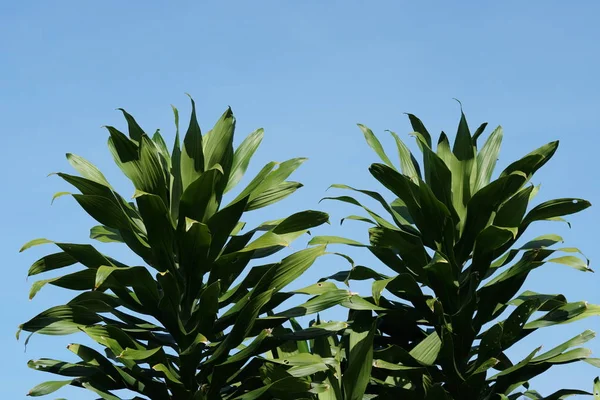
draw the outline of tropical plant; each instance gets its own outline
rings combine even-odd
[[[389,203],[381,193],[339,185],[332,187],[358,192],[379,204],[388,215],[387,219],[350,196],[328,198],[362,207],[368,215],[346,217],[370,224],[368,245],[341,237],[315,237],[310,241],[313,245],[335,243],[367,248],[396,274],[386,276],[370,268],[359,266],[330,277],[341,281],[373,279],[372,296],[364,299],[378,306],[374,345],[365,359],[372,361],[372,371],[365,369],[362,374],[371,374],[367,393],[382,398],[425,399],[515,399],[522,395],[531,398],[543,398],[529,387],[529,380],[543,373],[553,366],[581,361],[600,367],[600,359],[589,358],[590,351],[579,346],[594,337],[595,333],[588,330],[543,353],[537,348],[521,360],[511,361],[506,351],[527,336],[544,327],[567,323],[600,314],[600,307],[583,301],[569,302],[562,294],[543,294],[521,289],[531,271],[549,262],[561,264],[586,272],[592,271],[578,249],[570,247],[554,248],[564,240],[556,234],[548,234],[520,243],[528,227],[537,221],[563,221],[562,216],[579,212],[591,206],[588,201],[575,198],[554,199],[529,207],[539,188],[529,184],[534,173],[554,156],[559,142],[551,142],[512,163],[492,180],[503,134],[501,126],[495,129],[479,150],[478,141],[488,124],[482,124],[472,136],[463,112],[452,149],[447,136],[442,131],[434,151],[431,136],[421,121],[413,115],[408,114],[422,158],[421,166],[397,134],[390,132],[396,142],[401,168],[394,165],[371,130],[359,125],[369,145],[384,162],[371,165],[369,172],[397,198]],[[560,390],[545,399],[559,399],[574,394],[592,394],[581,390]]]
[[[89,244],[75,244],[36,239],[23,246],[22,250],[41,244],[54,244],[60,250],[36,261],[28,271],[31,276],[75,265],[83,267],[74,272],[34,282],[30,294],[31,299],[45,284],[81,292],[66,304],[51,307],[20,326],[20,331],[50,335],[65,335],[83,331],[103,349],[104,353],[83,344],[70,344],[67,348],[81,360],[72,362],[42,358],[28,362],[31,368],[68,377],[64,380],[43,382],[29,392],[30,397],[48,394],[68,385],[86,388],[104,399],[119,399],[120,391],[133,392],[150,399],[253,399],[267,394],[283,398],[308,396],[321,387],[305,375],[287,373],[288,368],[276,369],[254,356],[287,343],[329,335],[346,326],[338,324],[316,324],[305,330],[289,331],[280,326],[291,318],[316,313],[351,297],[348,291],[326,292],[317,285],[291,292],[281,290],[301,275],[326,249],[319,245],[296,252],[276,262],[248,267],[257,259],[275,254],[312,228],[327,222],[327,214],[316,211],[305,211],[246,230],[241,220],[246,212],[260,209],[283,199],[301,187],[300,183],[286,181],[289,175],[304,162],[302,158],[268,163],[251,182],[226,204],[225,195],[239,183],[263,137],[262,129],[253,132],[233,151],[235,119],[229,108],[207,134],[201,135],[193,100],[189,127],[180,147],[178,111],[174,108],[176,130],[174,147],[170,153],[159,131],[150,138],[127,111],[122,110],[128,124],[129,137],[109,125],[109,147],[116,163],[135,187],[134,202],[129,202],[117,193],[97,168],[79,156],[67,154],[68,161],[80,175],[56,174],[81,192],[72,196],[83,209],[101,225],[91,227],[91,238],[106,243],[123,243],[146,264],[130,266],[101,253]],[[282,311],[274,310],[295,293],[314,295],[307,302]],[[60,192],[54,198],[70,193]]]
[[[318,317],[316,321],[312,321],[309,328],[303,330],[296,321],[291,321],[293,329],[278,327],[281,331],[281,335],[296,335],[295,340],[283,343],[261,356],[269,375],[278,376],[310,377],[314,387],[318,388],[310,398],[325,400],[363,400],[370,377],[376,321],[372,316],[370,310],[379,309],[356,295],[352,296],[340,304],[352,309],[349,322],[335,322],[321,323]],[[335,333],[331,335],[322,335],[306,340],[298,336],[302,332],[309,332],[317,327],[324,328]],[[330,293],[339,293],[343,296],[347,296],[344,290],[338,288],[330,282],[322,282],[321,286]]]

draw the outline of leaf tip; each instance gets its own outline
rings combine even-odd
[[[190,94],[186,92],[185,94],[190,100],[191,101],[193,110],[195,110],[195,102],[193,98]]]
[[[458,103],[461,109],[461,114],[463,111],[463,106],[461,101],[456,98],[451,98],[454,100]]]

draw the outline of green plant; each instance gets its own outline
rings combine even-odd
[[[56,174],[81,192],[72,196],[87,213],[101,224],[91,229],[91,238],[103,242],[125,243],[146,265],[129,266],[97,251],[92,245],[54,242],[38,238],[24,245],[22,250],[41,244],[54,244],[61,251],[43,257],[32,265],[28,275],[32,276],[77,264],[82,268],[64,275],[34,282],[30,294],[31,299],[45,284],[82,292],[66,304],[49,308],[20,326],[20,331],[50,335],[66,335],[82,331],[104,349],[104,354],[83,344],[71,344],[67,348],[82,360],[78,362],[44,359],[29,361],[30,368],[65,376],[66,380],[45,382],[29,391],[30,396],[46,395],[66,385],[85,387],[105,399],[118,399],[116,391],[124,389],[152,399],[203,399],[256,398],[267,392],[298,396],[319,388],[307,378],[265,374],[265,365],[256,355],[290,341],[326,336],[340,329],[339,325],[316,325],[305,331],[291,332],[277,328],[291,318],[318,312],[349,297],[348,291],[334,298],[312,287],[284,293],[283,288],[302,274],[326,249],[320,245],[296,252],[277,262],[249,267],[254,260],[275,254],[312,228],[327,222],[327,214],[316,211],[305,211],[246,230],[241,220],[246,212],[259,209],[283,199],[302,186],[285,180],[305,160],[301,158],[267,164],[247,186],[225,205],[224,195],[238,184],[263,137],[262,129],[253,132],[233,151],[235,120],[231,110],[227,110],[207,134],[201,135],[193,101],[189,127],[180,147],[178,113],[174,108],[176,131],[174,148],[170,153],[158,130],[151,139],[127,112],[122,111],[128,123],[129,137],[109,125],[109,147],[116,163],[135,186],[134,202],[129,202],[116,192],[97,168],[79,156],[67,154],[67,160],[81,175]],[[295,293],[315,296],[307,302],[279,312],[273,310]],[[60,192],[54,198],[70,193]]]
[[[277,376],[310,378],[316,389],[311,398],[325,399],[363,400],[370,378],[376,322],[369,310],[379,309],[368,302],[353,294],[347,297],[346,290],[338,289],[332,282],[323,282],[318,285],[333,296],[342,296],[348,299],[340,303],[352,310],[349,322],[330,322],[322,324],[319,319],[312,321],[309,329],[304,329],[295,321],[291,321],[293,329],[278,327],[281,335],[297,335],[319,327],[326,327],[335,334],[314,337],[307,341],[305,337],[296,336],[296,340],[283,343],[261,356],[269,376]]]
[[[370,166],[371,175],[397,198],[390,203],[379,192],[359,190],[341,184],[332,187],[359,192],[377,202],[388,215],[388,220],[350,196],[328,198],[362,207],[369,215],[348,217],[371,225],[368,245],[340,237],[314,237],[311,245],[335,243],[367,248],[396,274],[388,277],[366,267],[357,267],[333,277],[339,280],[373,279],[372,297],[365,299],[377,306],[377,325],[371,357],[374,361],[367,393],[384,398],[422,399],[515,399],[522,395],[531,398],[542,398],[529,388],[528,381],[555,365],[584,361],[600,367],[600,360],[591,358],[589,350],[577,347],[596,335],[589,330],[544,353],[535,348],[525,359],[516,362],[510,361],[506,351],[525,337],[544,327],[567,323],[600,314],[600,306],[581,301],[569,303],[563,295],[544,294],[521,290],[529,273],[549,262],[562,264],[584,272],[591,271],[587,261],[577,256],[580,250],[573,248],[554,248],[563,239],[554,234],[540,236],[515,247],[530,225],[537,221],[562,220],[562,216],[579,212],[589,207],[591,203],[581,199],[565,198],[546,201],[530,209],[529,205],[539,189],[529,183],[535,172],[551,159],[559,142],[548,143],[508,166],[496,178],[492,178],[502,138],[502,127],[495,128],[480,150],[477,143],[487,124],[481,125],[472,136],[463,113],[452,149],[446,135],[442,131],[434,151],[430,134],[418,117],[408,114],[422,157],[422,168],[397,134],[390,132],[396,142],[400,161],[399,170],[391,161],[373,132],[363,125],[359,125],[368,143],[383,161]],[[581,390],[562,390],[545,398],[556,399],[572,394],[592,394]]]

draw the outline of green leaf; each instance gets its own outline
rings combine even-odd
[[[532,359],[531,363],[543,362],[553,358],[559,355],[569,348],[583,344],[592,339],[597,335],[592,330],[587,330],[550,350]]]
[[[244,140],[236,150],[234,154],[231,172],[225,191],[227,192],[236,186],[242,178],[248,167],[250,161],[263,139],[264,135],[264,130],[261,128],[253,132],[248,136]]]
[[[348,323],[344,322],[339,322],[332,322],[317,324],[313,325],[308,328],[302,330],[291,332],[281,335],[281,339],[288,340],[308,340],[330,335],[334,332],[340,331],[348,327]]]
[[[158,128],[153,135],[152,140],[156,145],[162,158],[164,161],[164,166],[167,172],[167,174],[170,173],[171,163],[171,157],[167,145]]]
[[[546,261],[549,262],[566,265],[581,271],[588,272],[593,272],[589,266],[589,262],[587,262],[578,257],[572,256],[564,256],[562,257],[553,258]]]
[[[174,230],[169,211],[166,205],[159,196],[145,193],[137,197],[136,200],[147,231],[148,243],[150,244],[152,253],[156,262],[151,265],[159,271],[163,272],[167,270],[173,272],[175,269],[175,261],[173,257],[174,239]]]
[[[563,364],[570,363],[583,360],[587,358],[592,354],[591,350],[583,348],[576,348],[578,349],[573,349],[565,352],[561,354],[555,356],[544,361],[544,363],[555,364]]]
[[[401,140],[396,133],[390,131],[390,133],[393,137],[396,143],[400,161],[400,165],[402,173],[410,177],[413,182],[418,183],[421,179],[420,169],[417,162],[406,145]]]
[[[272,232],[273,231],[269,231],[250,243],[239,252],[228,255],[230,257],[236,256],[240,253],[252,253],[255,258],[263,257],[272,254],[271,249],[275,248],[277,249],[287,247],[296,239],[305,233],[307,231],[293,232],[279,235]],[[263,253],[259,252],[259,250],[267,250]]]
[[[95,350],[89,347],[83,345],[77,344],[69,344],[67,347],[68,350],[75,354],[80,358],[87,364],[93,365],[102,370],[102,372],[116,380],[120,379],[116,368],[113,363],[101,354]]]
[[[308,159],[305,158],[294,158],[280,163],[276,163],[272,166],[278,166],[274,169],[268,169],[268,172],[264,179],[254,183],[254,179],[248,186],[247,189],[252,188],[248,194],[252,194],[251,199],[252,199],[261,194],[266,190],[270,189],[282,183],[301,165]]]
[[[516,239],[517,236],[517,229],[521,223],[528,206],[530,194],[533,189],[532,185],[521,190],[503,204],[498,210],[494,219],[494,225],[501,227],[510,228],[515,230],[514,235]]]
[[[218,360],[223,356],[227,355],[229,351],[239,345],[247,337],[253,326],[255,321],[259,314],[260,310],[271,298],[273,291],[270,290],[265,292],[256,292],[247,304],[242,309],[234,325],[223,341],[218,345],[207,363],[213,363]]]
[[[93,218],[100,223],[115,229],[129,229],[130,224],[129,220],[121,208],[116,205],[112,200],[100,196],[92,195],[86,195],[74,194],[73,197],[86,212]]]
[[[583,199],[569,198],[561,198],[563,199],[558,199],[547,201],[533,208],[525,217],[523,221],[520,230],[522,230],[530,224],[535,221],[547,220],[554,218],[579,212],[591,206],[591,203]]]
[[[444,388],[439,384],[435,384],[428,390],[427,395],[424,400],[452,400],[452,398]]]
[[[369,312],[360,315],[351,326],[348,340],[349,342],[347,353],[348,355],[348,363],[343,378],[343,389],[345,399],[352,400],[358,400],[362,399],[370,379],[373,359],[373,343],[376,327],[376,320],[372,319]]]
[[[146,136],[142,137],[139,147],[135,145],[120,133],[115,136],[111,130],[111,139],[109,142],[109,147],[117,164],[123,172],[132,182],[137,190],[143,192],[157,195],[166,203],[168,202],[167,195],[167,188],[165,172],[158,149],[152,140]],[[126,151],[125,158],[122,151]],[[65,174],[58,174],[62,177]]]
[[[510,367],[505,369],[491,377],[487,380],[495,380],[501,377],[506,375],[511,374],[524,367],[531,362],[531,361],[539,351],[542,347],[538,347],[528,355],[528,356],[518,363]]]
[[[561,389],[548,396],[544,397],[544,400],[561,400],[565,399],[574,395],[592,395],[592,393],[581,390],[567,389]],[[539,394],[538,397],[534,397],[535,399],[539,398]]]
[[[385,164],[392,168],[396,169],[393,164],[388,157],[385,152],[381,144],[377,138],[371,130],[365,126],[361,124],[357,124],[363,133],[368,144],[372,148]]]
[[[181,198],[179,207],[180,211],[179,222],[180,226],[184,221],[186,217],[200,222],[205,223],[214,215],[218,208],[220,202],[220,198],[215,191],[217,185],[223,175],[223,171],[217,166],[214,168],[206,171],[197,179],[187,186]]]
[[[461,108],[461,117],[458,128],[455,141],[453,148],[453,152],[456,156],[458,160],[462,161],[474,158],[472,140],[468,125],[466,119],[465,115],[462,111],[462,106]]]
[[[41,288],[47,284],[73,290],[89,290],[94,289],[95,271],[91,269],[84,269],[86,270],[79,271],[59,277],[37,281],[32,285],[29,296],[30,300],[34,298]]]
[[[368,247],[360,242],[354,240],[336,236],[315,236],[309,241],[309,245],[317,245],[340,244],[344,244],[352,246],[363,247]]]
[[[394,226],[379,215],[350,196],[339,196],[337,197],[325,197],[321,199],[321,201],[326,200],[330,200],[343,202],[355,205],[360,207],[364,209],[379,225],[394,229]]]
[[[352,295],[343,301],[341,305],[347,308],[354,310],[363,310],[380,311],[384,311],[388,309],[384,308],[372,303],[365,299],[357,295]]]
[[[547,144],[531,152],[524,157],[512,163],[500,174],[500,178],[511,174],[518,171],[525,174],[528,179],[540,168],[548,162],[556,152],[559,142],[555,141]]]
[[[49,244],[54,243],[54,242],[44,238],[38,238],[40,239],[35,239],[30,241],[23,245],[19,251],[20,252],[22,252],[32,247],[43,244]]]
[[[83,265],[89,268],[97,268],[103,265],[108,266],[113,266],[114,264],[111,260],[96,250],[93,246],[85,244],[57,243],[55,243],[60,249],[74,258]]]
[[[299,277],[315,262],[317,258],[325,253],[325,246],[317,246],[302,250],[297,252],[285,258],[279,263],[275,264],[261,279],[257,284],[253,290],[257,293],[266,292],[272,290],[275,294]]]
[[[288,376],[273,382],[254,390],[233,398],[233,400],[255,400],[261,398],[268,393],[272,393],[274,398],[277,393],[285,393],[286,395],[307,392],[311,389],[311,384],[307,381],[297,377]]]
[[[521,173],[516,173],[497,179],[474,194],[467,206],[467,211],[466,220],[461,238],[455,246],[455,254],[457,263],[462,264],[467,258],[472,249],[477,236],[489,223],[492,216],[498,209],[502,203],[517,193],[525,182],[526,178]]]
[[[27,322],[21,325],[21,329],[28,332],[50,335],[65,335],[78,332],[81,327],[95,324],[102,321],[102,318],[84,307],[63,305],[53,307],[39,314]]]
[[[104,243],[108,243],[112,242],[123,243],[124,241],[118,229],[116,229],[101,225],[99,225],[90,229],[90,238],[97,240]]]
[[[419,237],[406,232],[377,227],[369,229],[369,238],[372,246],[378,249],[388,248],[401,257],[406,266],[410,268],[414,274],[421,277],[421,279],[426,279],[423,269],[428,263],[429,257]]]
[[[384,360],[379,360],[379,359],[373,361],[373,367],[392,371],[403,371],[410,370],[421,369],[422,367],[409,366],[398,364],[391,363]]]
[[[492,357],[497,357],[500,353],[502,349],[503,331],[503,325],[499,324],[493,324],[488,330],[483,333],[478,351],[478,357],[475,366],[479,368]]]
[[[277,313],[272,317],[267,317],[264,319],[270,319],[272,318],[277,319],[282,317],[285,318],[294,318],[317,313],[343,303],[345,301],[349,300],[352,295],[349,291],[340,289],[326,292],[314,297],[306,302],[285,311]]]
[[[382,184],[404,202],[411,216],[419,230],[427,232],[428,229],[439,229],[439,227],[428,227],[423,211],[419,204],[420,186],[415,184],[405,176],[386,166],[381,164],[373,164],[369,169],[370,173]],[[449,187],[449,182],[446,180],[445,184]]]
[[[197,180],[205,170],[205,158],[203,150],[203,142],[200,127],[197,121],[196,114],[195,104],[194,100],[190,97],[192,109],[189,126],[184,138],[182,147],[180,168],[182,187],[182,191],[185,191],[191,183]],[[178,113],[175,114],[177,125],[178,119]]]
[[[81,385],[85,388],[95,393],[105,400],[120,400],[119,398],[109,393],[99,389],[94,386],[88,382],[85,382]]]
[[[81,175],[81,176],[90,180],[106,186],[110,188],[110,185],[100,170],[91,163],[85,159],[79,156],[67,152],[66,157],[68,161]]]
[[[29,391],[27,395],[29,396],[36,397],[46,395],[54,392],[67,385],[71,384],[73,380],[67,380],[65,381],[48,381],[40,384],[36,386]]]
[[[138,145],[125,136],[123,133],[111,126],[104,127],[109,131],[110,136],[109,141],[109,148],[118,166],[125,172],[123,169],[124,164],[134,161],[139,160]]]
[[[120,268],[114,267],[102,266],[97,269],[95,286],[100,289],[108,287],[113,290],[122,289],[119,295],[121,299],[125,298],[121,293],[123,288],[128,287],[132,287],[135,295],[132,299],[137,304],[143,304],[146,311],[152,313],[159,302],[159,294],[156,282],[146,268],[141,266],[133,267]]]
[[[161,347],[157,347],[152,349],[142,350],[127,348],[120,353],[117,358],[130,360],[141,361],[150,358],[157,353],[163,348]]]
[[[203,148],[205,163],[205,170],[209,170],[218,164],[223,168],[224,174],[227,180],[230,173],[234,155],[233,148],[233,138],[235,127],[235,120],[231,108],[228,108],[222,115],[213,128],[204,138]]]
[[[96,366],[88,364],[83,364],[81,363],[75,364],[57,360],[43,358],[36,360],[31,360],[27,362],[28,367],[35,370],[57,374],[62,376],[75,377],[88,377],[99,373],[100,371]]]
[[[247,198],[253,194],[261,184],[263,184],[266,179],[272,172],[275,167],[280,164],[276,162],[271,162],[266,164],[252,180],[238,195],[228,206],[230,206],[242,200]]]
[[[247,346],[227,359],[227,360],[218,366],[223,366],[235,363],[247,361],[251,357],[259,353],[261,345],[267,338],[272,337],[271,329],[263,329],[257,337],[255,337],[251,343]]]
[[[503,323],[502,338],[501,340],[502,344],[502,349],[505,350],[523,337],[523,328],[531,316],[541,307],[542,303],[539,299],[532,299],[524,302],[515,309]]]
[[[566,304],[566,298],[562,295],[544,294],[540,294],[535,292],[529,291],[525,291],[513,300],[508,303],[509,305],[513,305],[517,306],[521,304],[526,301],[531,300],[537,299],[541,301],[542,305],[539,310],[542,311],[549,311],[553,309],[562,305]]]
[[[329,187],[354,191],[368,196],[376,201],[393,217],[395,222],[404,229],[410,231],[416,231],[409,225],[413,224],[412,219],[407,212],[401,212],[397,211],[400,204],[398,204],[399,200],[394,201],[391,205],[387,203],[383,196],[377,192],[359,189],[343,184],[334,184]],[[389,227],[393,227],[390,223],[368,208],[364,206],[351,196],[342,196],[341,197],[331,198],[326,198],[342,201],[359,206],[369,213],[379,224]]]
[[[329,222],[329,218],[328,214],[320,211],[307,210],[307,211],[298,212],[286,218],[278,224],[272,231],[274,234],[283,234],[302,231],[315,227],[316,227]]]
[[[477,154],[476,161],[477,170],[476,177],[473,189],[473,193],[478,191],[489,183],[496,165],[497,160],[503,137],[503,131],[501,126],[498,126],[490,135],[479,153]]]
[[[251,200],[248,204],[246,210],[249,211],[256,210],[278,202],[284,199],[303,186],[301,183],[295,182],[285,182],[266,190],[259,195],[253,196]]]
[[[406,113],[409,118],[412,128],[414,131],[419,133],[423,136],[425,144],[429,147],[431,148],[432,144],[431,137],[429,133],[420,119],[415,116],[415,115]]]
[[[479,126],[473,135],[472,139],[472,143],[473,147],[477,148],[477,141],[479,137],[483,134],[488,124],[486,121]]]
[[[307,353],[299,353],[280,358],[271,359],[268,361],[288,366],[297,367],[286,370],[288,373],[296,377],[308,376],[318,372],[327,370],[328,368],[326,362],[333,362],[333,360],[328,360],[324,359],[318,355]],[[303,368],[296,368],[301,367]]]
[[[493,225],[489,225],[480,232],[476,239],[474,246],[472,267],[469,271],[469,273],[478,273],[482,276],[487,276],[489,268],[492,266],[492,261],[499,249],[514,239],[515,230],[507,228],[500,227]]]
[[[525,324],[524,329],[531,329],[545,327],[568,322],[572,321],[576,317],[582,314],[587,310],[588,306],[587,302],[581,301],[582,302],[569,303],[550,311],[540,318]]]
[[[344,221],[348,220],[352,220],[364,222],[374,225],[378,224],[374,221],[368,218],[356,215],[350,215],[346,217],[345,217],[340,220],[340,225],[342,225]]]
[[[491,358],[481,363],[481,364],[476,370],[472,372],[472,375],[475,375],[480,374],[485,372],[491,368],[495,367],[499,362],[499,360],[495,358]]]
[[[345,283],[347,285],[350,280],[358,280],[356,281],[372,279],[377,280],[387,279],[388,277],[384,275],[380,274],[373,270],[369,268],[362,266],[357,266],[349,270],[345,271],[341,271],[325,278],[321,278],[320,281],[324,281],[330,279]]]
[[[437,358],[440,351],[442,342],[436,332],[432,332],[423,340],[409,352],[411,356],[424,365],[433,365]]]
[[[179,384],[181,384],[180,378],[177,373],[169,368],[163,364],[157,364],[152,367],[153,370],[157,371],[162,372],[169,381]]]
[[[58,252],[43,257],[33,263],[28,272],[28,276],[33,276],[45,272],[69,266],[74,264],[78,261],[68,254],[64,252]]]
[[[118,110],[122,112],[128,124],[128,132],[131,139],[137,142],[141,141],[145,133],[132,116],[123,109],[118,107]]]
[[[212,260],[216,259],[220,254],[224,246],[231,236],[236,234],[235,229],[244,227],[242,223],[240,226],[240,219],[246,207],[248,198],[247,196],[245,199],[234,203],[216,212],[209,220],[207,225],[211,235],[211,240],[209,254],[209,258]]]
[[[175,121],[176,131],[171,158],[170,181],[170,209],[172,220],[176,221],[179,214],[179,204],[181,195],[183,191],[182,174],[181,170],[182,164],[181,157],[182,157],[179,134],[179,114],[177,108],[172,106]],[[203,158],[201,163],[203,167]]]
[[[62,192],[58,192],[53,195],[51,202],[52,205],[56,199],[67,195],[73,195],[73,193],[64,191]]]
[[[213,283],[204,289],[200,297],[197,314],[198,330],[206,335],[213,335],[212,329],[219,310],[219,305],[218,301],[221,288],[219,281]]]

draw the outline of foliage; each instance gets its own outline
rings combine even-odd
[[[539,188],[530,184],[533,175],[556,153],[558,142],[546,144],[493,175],[502,139],[502,127],[495,129],[479,149],[478,142],[487,125],[483,123],[472,135],[462,112],[454,145],[442,131],[434,151],[431,136],[418,118],[408,114],[422,158],[421,165],[393,131],[400,162],[398,169],[371,130],[359,124],[368,143],[384,162],[372,165],[369,172],[395,197],[390,203],[382,193],[337,184],[333,188],[360,193],[382,206],[387,218],[348,195],[326,198],[362,207],[368,216],[352,215],[344,219],[369,223],[369,244],[335,236],[315,236],[306,248],[273,263],[254,265],[255,260],[274,255],[311,229],[329,221],[326,213],[306,210],[247,230],[242,220],[247,212],[271,205],[295,192],[302,184],[285,181],[304,159],[268,163],[245,188],[232,195],[262,140],[263,130],[254,131],[234,150],[235,119],[229,108],[210,131],[202,136],[192,100],[191,122],[180,145],[178,113],[174,108],[176,131],[174,148],[170,153],[158,130],[151,139],[125,110],[129,136],[109,126],[109,148],[117,164],[136,189],[131,203],[119,195],[97,168],[83,158],[68,153],[67,159],[80,175],[57,174],[81,193],[58,192],[54,198],[70,194],[87,213],[101,224],[91,229],[90,237],[103,243],[123,243],[145,264],[129,266],[97,251],[92,245],[33,240],[22,248],[54,243],[60,250],[33,263],[29,276],[78,265],[79,269],[32,284],[31,299],[47,284],[80,292],[68,304],[52,307],[20,326],[20,331],[60,336],[82,332],[104,349],[104,354],[80,343],[67,346],[81,362],[41,359],[29,361],[30,368],[65,376],[65,380],[45,382],[30,390],[31,397],[52,393],[67,385],[82,387],[105,399],[119,399],[122,392],[134,392],[144,398],[197,400],[262,398],[339,400],[382,399],[467,399],[480,400],[528,398],[562,399],[576,394],[592,395],[584,390],[564,389],[545,397],[530,388],[529,381],[554,366],[581,361],[600,366],[582,345],[596,335],[588,330],[541,354],[538,347],[522,360],[510,360],[507,351],[538,329],[600,315],[600,306],[568,301],[562,294],[542,294],[522,289],[530,272],[550,262],[585,272],[591,271],[588,260],[574,247],[556,247],[564,241],[555,233],[526,240],[525,231],[537,221],[557,221],[591,206],[585,199],[562,198],[530,206]],[[286,286],[303,274],[331,243],[366,248],[394,272],[389,276],[366,266],[355,266],[353,260],[340,253],[353,266],[299,290],[284,292]],[[372,296],[362,297],[332,283],[373,279]],[[318,313],[339,304],[350,310],[346,322],[321,322]],[[298,294],[311,298],[288,309],[287,301]],[[306,329],[295,319],[317,313]],[[595,379],[594,392],[600,391],[600,380]]]
[[[150,399],[255,399],[265,394],[284,393],[295,398],[319,390],[319,386],[303,375],[274,369],[255,356],[299,338],[307,340],[327,336],[342,328],[339,324],[316,324],[308,329],[291,332],[280,326],[291,318],[315,313],[351,297],[348,291],[326,292],[310,287],[290,292],[281,291],[311,266],[325,251],[325,246],[317,245],[294,253],[277,262],[249,267],[255,260],[275,254],[312,228],[327,222],[327,214],[316,211],[305,211],[246,230],[242,219],[246,212],[263,208],[288,196],[303,185],[285,180],[304,162],[301,158],[269,163],[229,203],[223,197],[239,183],[263,137],[262,129],[253,132],[234,150],[235,120],[231,109],[226,110],[210,132],[201,135],[193,100],[190,124],[180,146],[178,112],[174,107],[176,134],[174,147],[170,153],[159,131],[150,138],[127,112],[122,110],[128,124],[128,136],[110,125],[108,145],[116,163],[135,186],[134,202],[130,202],[117,193],[97,168],[79,156],[67,153],[67,159],[80,176],[61,173],[56,174],[81,192],[71,195],[84,210],[101,224],[91,229],[91,238],[104,243],[124,243],[145,265],[127,265],[99,252],[92,245],[55,242],[40,238],[27,243],[22,250],[41,244],[53,244],[60,250],[36,261],[28,272],[32,276],[74,265],[81,267],[64,275],[34,282],[30,294],[32,299],[46,284],[81,292],[66,304],[51,307],[20,326],[20,331],[50,335],[64,335],[83,332],[104,349],[103,353],[82,344],[69,344],[68,349],[81,360],[73,362],[41,358],[28,362],[31,368],[64,376],[64,380],[46,382],[32,389],[28,395],[39,396],[51,393],[67,385],[82,387],[105,399],[119,399],[117,391],[128,390]],[[307,302],[283,311],[273,310],[295,294],[307,294],[312,296]],[[54,198],[70,193],[60,192]]]
[[[512,163],[492,180],[502,138],[502,127],[495,129],[479,150],[478,142],[487,124],[484,123],[472,134],[462,113],[453,147],[443,131],[434,150],[431,136],[421,121],[413,115],[409,117],[422,158],[421,166],[398,136],[391,132],[397,146],[400,168],[394,165],[371,130],[359,124],[368,143],[384,163],[372,164],[369,170],[373,177],[396,197],[390,204],[381,193],[339,185],[332,187],[361,193],[380,204],[388,215],[387,219],[348,195],[328,199],[361,206],[368,215],[347,217],[370,225],[368,245],[340,237],[314,237],[310,243],[316,245],[334,243],[365,247],[396,274],[385,276],[367,267],[357,267],[333,276],[337,280],[373,279],[372,296],[364,299],[378,306],[372,353],[372,371],[364,370],[362,374],[371,374],[367,393],[378,398],[429,399],[515,399],[522,395],[531,398],[543,398],[530,388],[528,381],[554,366],[581,361],[600,367],[600,359],[590,358],[590,351],[579,346],[596,335],[588,330],[542,354],[538,347],[522,360],[511,361],[506,353],[512,346],[539,329],[600,314],[600,307],[583,301],[569,302],[562,294],[544,294],[521,290],[529,273],[547,263],[558,263],[585,272],[592,271],[577,248],[554,246],[564,241],[556,234],[547,234],[522,243],[527,228],[537,221],[563,221],[562,216],[579,212],[591,206],[588,201],[575,198],[560,198],[529,207],[539,188],[530,184],[531,178],[555,153],[559,142],[550,142]],[[578,390],[561,390],[544,399],[560,399],[572,394],[592,394]]]

